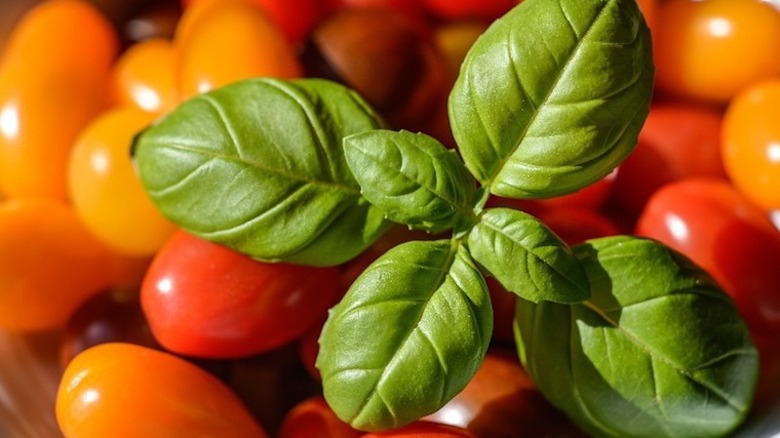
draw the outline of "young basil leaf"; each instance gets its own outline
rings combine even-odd
[[[473,215],[471,202],[476,190],[476,183],[455,151],[449,150],[432,137],[420,133],[416,134],[406,131],[375,130],[349,136],[343,140],[347,161],[361,188],[362,194],[373,204],[382,209],[390,220],[436,233],[451,228]]]
[[[521,359],[539,388],[550,401],[564,411],[586,431],[596,436],[619,437],[704,437],[725,435],[742,422],[748,413],[757,380],[758,358],[747,328],[730,299],[706,273],[680,254],[652,240],[621,236],[593,240],[574,248],[575,254],[584,265],[591,283],[592,299],[580,305],[538,304],[518,300],[515,322],[515,332]]]
[[[389,224],[379,209],[370,205],[361,195],[343,154],[342,139],[347,135],[380,127],[376,116],[360,97],[343,86],[322,80],[305,79],[288,82],[274,79],[252,79],[226,86],[185,102],[163,119],[137,137],[134,147],[134,157],[144,188],[165,216],[193,234],[225,245],[258,259],[316,265],[335,265],[352,258],[376,240]]]
[[[647,115],[654,75],[649,31],[634,0],[525,0],[490,27],[473,45],[466,58],[450,96],[449,111],[453,133],[468,168],[493,193],[504,197],[523,198],[548,197],[574,191],[603,178],[635,148],[638,133]]]
[[[320,337],[320,351],[317,361],[322,377],[325,398],[339,417],[357,429],[374,430],[398,427],[416,420],[437,410],[463,389],[473,376],[485,355],[492,333],[492,310],[486,283],[463,246],[456,241],[414,241],[401,244],[388,252],[367,268],[351,287],[342,301],[332,309]]]
[[[531,215],[516,210],[505,208],[492,208],[483,211],[477,224],[473,227],[468,236],[469,251],[473,258],[508,290],[527,300],[538,302],[546,300],[562,303],[580,302],[588,298],[590,294],[588,280],[583,269],[568,246],[546,226]]]

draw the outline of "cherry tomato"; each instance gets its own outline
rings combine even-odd
[[[465,428],[478,437],[514,437],[527,436],[586,437],[566,417],[545,400],[521,365],[515,352],[508,349],[491,349],[488,353],[474,377],[463,390],[438,411],[425,419]]]
[[[85,437],[177,437],[212,436],[262,438],[268,437],[242,403],[223,383],[197,366],[171,354],[136,345],[123,343],[106,343],[87,349],[74,358],[64,371],[57,394],[56,415],[59,426],[66,438]]]
[[[257,261],[227,248],[192,236],[184,232],[177,232],[164,246],[155,257],[144,281],[141,294],[142,306],[155,336],[162,345],[175,352],[194,356],[220,358],[245,356],[266,351],[298,338],[313,324],[325,315],[339,291],[339,271],[338,267],[318,268],[279,263],[266,263]]]
[[[173,45],[170,40],[159,38],[153,38],[133,44],[121,55],[114,68],[114,91],[118,105],[128,106],[133,105],[143,110],[158,113],[167,112],[178,104],[177,88],[175,79],[176,53]]]
[[[780,78],[755,84],[737,95],[730,103],[724,118],[722,149],[724,164],[731,180],[740,191],[765,210],[780,209]]]
[[[279,77],[287,79],[301,76],[302,69],[292,48],[276,25],[256,6],[241,0],[201,0],[186,12],[176,33],[175,42],[179,55],[178,83],[181,97],[187,98],[242,79],[261,76]]]
[[[108,105],[108,87],[111,66],[118,51],[117,38],[110,23],[89,3],[77,0],[52,0],[41,4],[29,11],[19,23],[10,38],[0,71],[0,188],[9,197],[43,196],[65,200],[67,196],[66,181],[67,160],[74,140],[84,126]]]
[[[762,211],[725,181],[703,178],[690,178],[663,186],[651,197],[637,224],[637,234],[656,239],[683,253],[710,273],[733,299],[754,335],[780,336],[780,259],[780,235]]]
[[[685,103],[657,103],[651,105],[648,117],[639,135],[639,143],[630,156],[619,166],[610,196],[610,202],[632,215],[638,215],[653,192],[666,183],[691,176],[705,176],[726,179],[721,158],[721,129],[723,120],[721,112],[708,107]]]
[[[354,429],[346,423],[339,419],[327,404],[322,396],[314,396],[303,401],[294,407],[285,417],[276,438],[359,438],[364,433]]]
[[[413,29],[417,31],[418,35],[426,39],[431,37],[431,26],[423,8],[418,0],[332,0],[331,10],[334,11],[341,7],[379,8],[392,11],[403,17]]]
[[[9,200],[0,203],[0,327],[15,331],[43,330],[63,327],[72,314],[84,300],[98,293],[110,284],[113,278],[111,254],[86,228],[72,209],[59,201],[41,198]]]
[[[362,435],[361,438],[477,438],[477,436],[464,429],[457,427],[428,421],[420,420],[409,425],[396,429],[370,433]]]
[[[655,35],[656,85],[659,90],[679,97],[718,103],[725,103],[744,87],[759,80],[776,76],[780,73],[780,12],[765,1],[757,0],[666,0],[659,3]]]
[[[456,20],[475,19],[482,20],[490,22],[498,18],[520,3],[520,0],[493,0],[489,1],[477,0],[423,0],[422,4],[431,14],[442,19],[452,21]]]
[[[612,220],[595,210],[579,207],[551,207],[539,212],[536,217],[546,225],[570,246],[576,245],[590,239],[620,234],[620,229]]]

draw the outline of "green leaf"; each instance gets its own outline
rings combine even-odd
[[[317,361],[323,380],[324,396],[337,415],[357,429],[372,430],[400,427],[437,410],[463,389],[473,376],[483,359],[490,341],[492,330],[492,310],[485,281],[463,247],[456,241],[413,241],[399,245],[378,259],[357,279],[341,302],[332,309],[320,337],[320,351]]]
[[[540,221],[528,214],[508,208],[492,208],[484,211],[468,236],[469,251],[473,258],[508,290],[527,300],[538,302],[546,300],[562,303],[579,302],[588,298],[590,293],[588,280],[583,269],[566,244]]]
[[[322,80],[308,79],[287,82],[274,79],[253,79],[236,83],[189,100],[139,136],[134,145],[134,157],[144,188],[166,217],[195,235],[230,247],[258,259],[316,265],[336,265],[354,257],[378,238],[388,225],[381,211],[369,204],[359,193],[359,187],[347,165],[342,146],[344,136],[380,127],[376,116],[359,96],[340,85]]]
[[[344,144],[347,161],[361,188],[362,193],[371,203],[385,211],[389,219],[416,228],[436,232],[452,228],[458,223],[473,216],[471,201],[476,190],[476,184],[455,151],[449,150],[432,137],[420,133],[416,134],[405,131],[374,130],[346,137]]]
[[[473,45],[465,60],[449,101],[450,120],[455,138],[468,168],[493,194],[515,198],[549,197],[575,191],[604,177],[635,148],[638,133],[646,118],[651,97],[654,73],[649,30],[634,0],[525,0],[490,27]]]
[[[618,437],[704,437],[725,435],[739,425],[748,414],[757,379],[758,358],[747,328],[730,299],[705,272],[681,255],[655,241],[632,237],[620,236],[593,240],[574,248],[575,253],[584,265],[591,283],[592,299],[580,305],[538,304],[518,300],[515,329],[520,357],[539,388],[550,401],[564,411],[586,431],[595,436]]]

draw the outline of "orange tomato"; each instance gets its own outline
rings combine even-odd
[[[725,167],[728,175],[736,187],[751,200],[766,210],[780,209],[780,79],[773,79],[757,83],[737,95],[731,102],[725,114],[722,135],[722,153]]]
[[[302,76],[302,68],[295,54],[279,28],[257,6],[250,4],[245,0],[202,0],[187,9],[176,32],[175,41],[179,55],[178,76],[179,93],[184,99],[242,79],[261,76],[292,78]]]
[[[4,201],[0,206],[0,327],[16,331],[29,331],[50,329],[63,326],[81,302],[108,286],[114,279],[111,254],[95,239],[81,222],[73,210],[60,201],[45,199],[20,199]]]
[[[89,120],[107,106],[110,69],[118,49],[117,37],[110,23],[91,4],[78,0],[53,0],[43,3],[28,12],[18,24],[10,38],[0,71],[0,187],[8,197],[40,196],[65,199],[67,159],[74,139]]]
[[[159,113],[166,112],[174,107],[178,102],[175,77],[176,53],[171,41],[161,38],[153,38],[136,43],[127,49],[119,59],[114,68],[114,89],[115,99],[119,105],[133,105],[147,111]]]
[[[682,0],[667,0],[659,4],[655,37],[656,83],[659,90],[674,96],[717,103],[725,103],[744,87],[758,80],[780,75],[780,11],[766,2],[759,0],[710,0],[704,1]]]
[[[119,253],[138,256],[152,256],[175,230],[175,226],[164,218],[145,192],[133,168],[129,149],[134,135],[153,121],[153,115],[137,108],[127,107],[113,109],[94,119],[76,141],[69,164],[69,188],[75,209],[91,231],[107,245]]]
[[[105,343],[85,350],[73,358],[65,370],[61,380],[56,399],[56,415],[59,426],[66,438],[107,437],[123,438],[152,437],[160,438],[199,437],[266,438],[266,434],[233,392],[215,377],[190,362],[167,353],[128,343]]]

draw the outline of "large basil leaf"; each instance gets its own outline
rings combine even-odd
[[[139,136],[134,145],[134,157],[144,188],[165,216],[193,234],[228,246],[258,259],[286,261],[314,265],[335,265],[353,257],[375,241],[387,226],[383,213],[364,200],[343,156],[342,141],[346,135],[380,127],[375,115],[359,96],[340,85],[322,80],[307,79],[288,82],[272,79],[253,79],[236,83],[194,98],[186,102]]]
[[[458,223],[474,215],[471,204],[476,188],[475,182],[454,150],[449,150],[432,137],[420,133],[416,134],[406,131],[375,130],[346,137],[344,144],[347,160],[353,173],[360,184],[362,193],[370,202],[385,211],[389,219],[416,228],[437,232],[452,228]]]
[[[581,305],[535,304],[518,299],[515,327],[520,357],[540,389],[551,402],[563,410],[584,429],[595,436],[622,437],[698,437],[721,436],[731,431],[744,420],[749,409],[757,380],[758,358],[746,327],[730,299],[707,274],[681,255],[655,241],[623,236],[593,240],[575,247],[575,253],[584,265],[591,283],[592,298]]]
[[[463,247],[457,241],[414,241],[401,244],[388,252],[367,268],[351,287],[342,301],[332,309],[320,337],[320,351],[317,361],[322,377],[325,398],[339,417],[357,429],[372,430],[399,427],[437,410],[464,388],[480,365],[490,341],[492,330],[492,310],[485,281]]]
[[[589,289],[588,280],[583,269],[566,244],[548,228],[533,216],[516,210],[505,208],[494,208],[483,211],[478,222],[468,235],[468,245],[471,256],[508,290],[527,300],[538,302],[546,300],[562,303],[583,301],[589,297]]]
[[[495,195],[518,198],[548,197],[574,191],[596,181],[606,175],[635,148],[638,133],[647,115],[654,75],[649,31],[634,0],[525,0],[490,27],[473,45],[463,64],[460,75],[450,95],[449,112],[455,138],[468,168]]]

